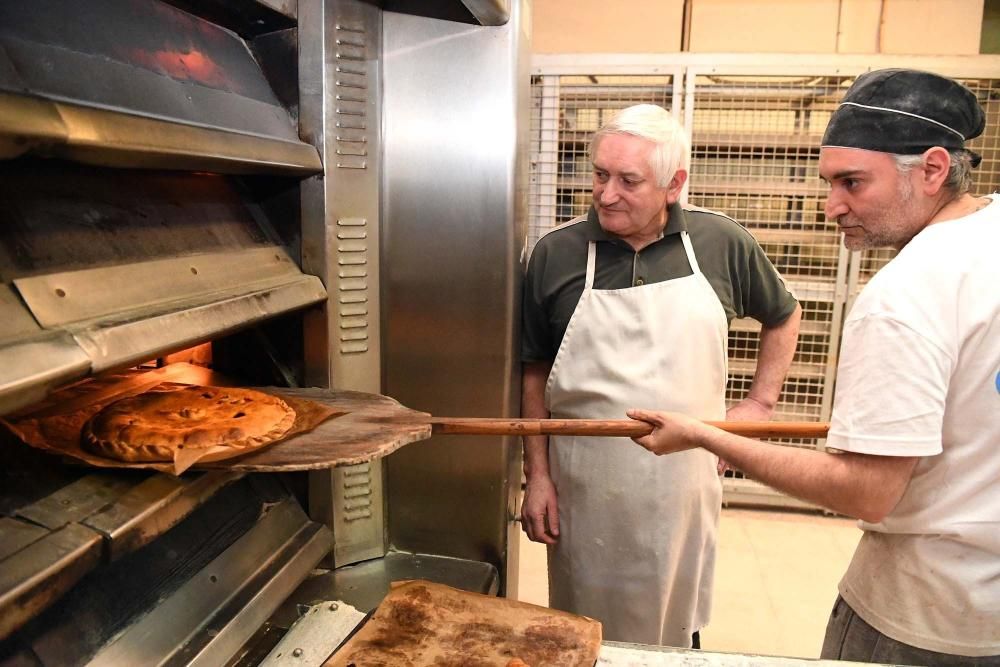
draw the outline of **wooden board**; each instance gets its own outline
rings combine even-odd
[[[310,470],[362,463],[385,456],[407,444],[429,438],[432,432],[429,415],[406,408],[391,398],[367,393],[313,388],[299,389],[264,387],[256,389],[281,397],[318,403],[341,415],[332,417],[310,430],[246,455],[219,461],[196,463],[191,469],[218,469],[254,472],[271,472]],[[54,394],[31,412],[10,420],[16,433],[20,421],[51,423],[55,428],[34,429],[52,435],[41,442],[26,442],[51,453],[67,457],[76,462],[99,467],[149,469],[171,472],[171,463],[126,463],[89,454],[79,446],[79,429],[90,415],[104,405],[119,398],[151,389],[163,383],[234,386],[230,380],[209,370],[187,364],[175,364],[148,372],[106,377],[75,385]]]
[[[473,593],[426,581],[393,582],[390,591],[364,626],[325,663],[324,667],[361,667],[367,665],[406,665],[410,667],[439,667],[449,665],[512,667],[517,664],[535,667],[592,667],[597,659],[601,643],[601,623],[589,618],[513,600]]]
[[[279,396],[286,396],[319,402],[345,414],[330,419],[320,424],[312,431],[300,434],[262,450],[239,458],[211,463],[197,464],[195,468],[249,471],[283,471],[319,469],[361,463],[385,456],[405,445],[429,438],[432,432],[429,415],[406,408],[393,399],[383,396],[359,392],[319,389],[257,388]]]

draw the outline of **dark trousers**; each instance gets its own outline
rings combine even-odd
[[[821,655],[822,659],[934,667],[1000,667],[1000,656],[971,657],[941,653],[922,649],[889,638],[862,620],[842,598],[838,596],[828,623]]]

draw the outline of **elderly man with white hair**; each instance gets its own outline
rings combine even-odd
[[[802,310],[761,248],[746,230],[726,215],[680,205],[689,151],[685,133],[670,113],[656,105],[639,105],[622,110],[596,133],[592,141],[593,203],[588,214],[548,231],[534,248],[525,279],[522,338],[523,384],[522,415],[531,418],[620,418],[629,406],[676,411],[701,419],[765,420],[770,418],[794,353]],[[601,620],[606,640],[697,648],[699,630],[708,622],[721,494],[715,457],[702,450],[662,459],[614,438],[525,436],[525,493],[521,523],[529,538],[549,545],[550,606]],[[727,336],[731,320],[751,316],[762,323],[757,371],[746,399],[726,412]]]

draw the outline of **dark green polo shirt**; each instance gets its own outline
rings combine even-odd
[[[532,251],[524,284],[522,328],[522,362],[553,361],[585,285],[588,242],[597,241],[594,289],[619,289],[692,275],[679,232],[687,229],[700,268],[714,289],[730,321],[734,318],[751,317],[768,326],[780,324],[794,311],[797,302],[774,267],[752,235],[735,221],[721,214],[674,204],[668,210],[668,222],[663,237],[637,253],[625,242],[607,233],[601,228],[594,207],[586,216],[553,229],[541,237]]]

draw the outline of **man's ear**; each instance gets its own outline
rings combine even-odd
[[[932,196],[937,195],[946,181],[951,167],[951,156],[944,147],[932,147],[923,153],[923,168],[921,182],[925,194]]]
[[[675,204],[680,198],[682,190],[687,180],[688,174],[687,170],[678,169],[667,186],[667,205]]]

